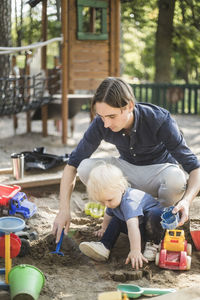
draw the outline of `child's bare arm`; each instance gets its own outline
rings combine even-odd
[[[101,228],[100,230],[99,228],[99,230],[95,232],[95,235],[99,237],[102,237],[104,233],[107,228],[108,224],[109,224],[111,219],[113,218],[107,214],[106,213],[105,211],[104,216],[103,222]]]
[[[143,261],[148,262],[148,260],[142,255],[141,250],[141,237],[140,233],[139,226],[138,218],[136,216],[135,218],[131,218],[127,221],[128,233],[129,240],[130,244],[130,251],[127,258],[125,263],[128,264],[130,261],[131,263],[133,268],[139,269],[139,268],[143,266]]]

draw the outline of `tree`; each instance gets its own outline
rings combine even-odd
[[[10,47],[11,45],[11,0],[1,0],[0,9],[0,45],[3,47]],[[10,56],[8,55],[0,55],[0,77],[8,76],[10,71]]]
[[[190,83],[200,82],[200,59],[199,55],[200,51],[200,39],[199,35],[200,25],[200,0],[151,0],[147,1],[141,0],[134,0],[130,1],[122,0],[121,18],[122,30],[122,45],[121,58],[123,75],[127,75],[132,77],[136,76],[142,80],[161,82],[167,82],[174,81]]]
[[[171,76],[171,55],[172,47],[173,27],[173,23],[175,4],[175,0],[159,0],[158,2],[159,12],[158,19],[156,36],[155,53],[155,82],[170,82]]]
[[[23,21],[23,0],[21,0],[20,7],[20,17],[18,17],[17,8],[19,5],[19,1],[15,0],[15,22],[17,38],[17,47],[21,47],[21,44],[23,36],[23,31],[22,33],[23,27],[22,28]]]
[[[199,0],[181,0],[183,1],[178,0],[176,4],[174,20],[174,32],[172,49],[173,51],[172,56],[173,60],[172,62],[173,72],[172,74],[174,79],[184,80],[186,83],[193,82],[200,82],[199,74],[200,70],[200,59],[199,55],[200,51],[200,35],[199,37],[200,23],[199,21],[200,17],[200,4]]]

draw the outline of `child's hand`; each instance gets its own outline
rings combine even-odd
[[[100,238],[102,237],[105,231],[102,227],[101,229],[100,229],[94,233],[95,235],[96,236]]]
[[[143,267],[143,261],[147,263],[148,263],[148,261],[142,254],[140,250],[131,250],[129,253],[127,258],[125,264],[129,264],[127,263],[131,262],[133,269],[134,267],[137,271],[138,269]]]

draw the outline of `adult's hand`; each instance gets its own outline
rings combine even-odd
[[[57,215],[54,221],[52,232],[56,237],[56,243],[58,243],[60,239],[61,234],[64,227],[64,233],[66,236],[69,230],[71,220],[71,216],[70,213],[68,213],[60,211]]]
[[[58,243],[60,239],[61,233],[64,227],[65,228],[63,233],[67,235],[70,225],[71,220],[70,209],[70,202],[71,194],[73,190],[75,183],[76,174],[76,170],[77,169],[72,166],[68,165],[66,165],[62,176],[60,187],[60,206],[59,211],[54,221],[52,233],[57,236],[56,237],[56,243]]]
[[[180,201],[174,208],[172,212],[172,213],[176,214],[176,213],[180,212],[180,216],[181,218],[179,222],[178,226],[182,226],[188,219],[189,215],[189,205],[188,201],[187,201],[183,199],[183,200]]]

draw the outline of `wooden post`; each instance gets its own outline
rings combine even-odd
[[[12,75],[16,76],[17,74],[15,73],[15,69],[17,65],[16,56],[17,55],[13,55],[12,58]],[[18,126],[18,122],[17,115],[13,115],[13,123],[14,131],[16,134],[16,130]]]
[[[119,63],[120,55],[120,0],[110,0],[110,8],[111,12],[110,19],[111,17],[110,28],[110,50],[109,48],[110,54],[110,63],[109,70],[110,76],[120,76],[120,67]]]
[[[47,0],[43,0],[42,3],[42,40],[45,41],[47,40]],[[48,112],[48,106],[46,105],[41,107],[42,123],[43,137],[46,137],[48,134],[47,126]],[[43,46],[41,50],[41,66],[45,73],[46,78],[47,76],[47,56],[46,54],[47,50],[47,46]],[[46,85],[47,87],[47,83],[46,81]]]
[[[59,57],[58,56],[54,56],[54,68],[56,68],[60,65],[59,61]]]
[[[29,76],[30,74],[30,70],[29,59],[31,55],[29,51],[24,55],[26,55],[25,62],[25,75]],[[26,114],[26,121],[27,133],[30,133],[31,131],[31,115],[30,111],[27,111]],[[29,97],[30,95],[30,79],[25,79],[26,81],[25,80],[27,87],[26,87],[27,89],[27,96]],[[27,101],[31,100],[29,98],[28,97]]]
[[[68,97],[67,99],[68,91],[68,13],[69,9],[68,8],[68,0],[62,0],[61,3],[61,13],[62,33],[63,37],[62,50],[62,140],[63,144],[67,144],[68,121]]]

